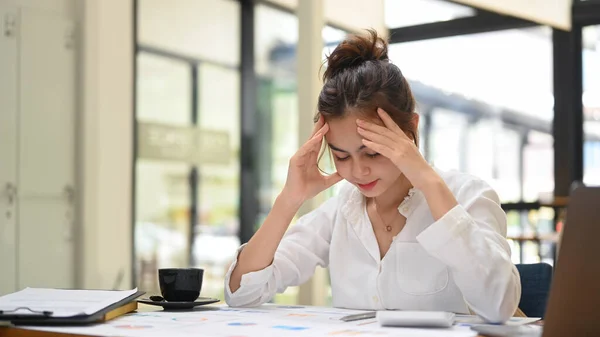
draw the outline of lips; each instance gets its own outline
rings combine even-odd
[[[379,180],[375,180],[371,182],[366,184],[361,184],[357,183],[358,187],[364,190],[370,190],[374,188],[378,181]]]

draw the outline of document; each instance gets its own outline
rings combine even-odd
[[[91,315],[111,305],[121,301],[135,294],[137,289],[122,291],[98,290],[71,290],[36,288],[26,288],[26,289],[0,297],[0,314],[5,315],[34,315],[52,317],[71,317],[79,315]]]
[[[134,337],[229,337],[234,336],[257,337],[353,337],[474,337],[478,334],[469,327],[460,327],[429,329],[380,327],[376,320],[363,320],[347,322],[340,320],[341,317],[361,311],[332,308],[303,306],[291,306],[272,304],[266,304],[256,308],[231,308],[225,305],[213,305],[200,307],[187,311],[143,311],[128,314],[102,324],[86,326],[72,326],[58,327],[46,326],[25,328],[36,330],[80,335]]]

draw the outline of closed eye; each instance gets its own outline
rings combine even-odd
[[[342,157],[335,156],[336,160],[340,161],[344,161],[350,158],[350,156]]]
[[[367,152],[367,156],[371,158],[374,158],[380,155],[379,153],[369,154]]]

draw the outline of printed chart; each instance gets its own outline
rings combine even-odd
[[[231,308],[224,305],[218,305],[209,307],[201,307],[191,311],[178,312],[160,311],[139,312],[130,314],[103,324],[85,327],[32,327],[31,329],[97,336],[150,337],[164,336],[225,337],[280,337],[285,336],[312,337],[320,336],[335,337],[354,336],[363,337],[374,336],[381,337],[414,336],[418,337],[437,336],[465,337],[477,335],[466,326],[457,326],[450,329],[423,329],[383,328],[373,319],[350,322],[344,322],[339,319],[346,315],[358,313],[354,310],[316,307],[265,305],[257,308]]]

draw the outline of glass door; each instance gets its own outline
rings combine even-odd
[[[240,142],[240,1],[214,0],[190,1],[185,0],[155,1],[137,1],[137,92],[136,101],[137,147],[135,170],[135,273],[138,287],[150,293],[158,292],[157,269],[165,267],[195,267],[204,269],[204,277],[200,296],[222,298],[224,276],[239,246]]]
[[[189,141],[189,130],[193,126],[192,101],[192,76],[188,63],[171,58],[142,52],[137,55],[137,96],[138,154],[135,167],[135,222],[134,227],[136,267],[136,278],[139,288],[149,292],[158,292],[157,269],[167,267],[188,267],[189,261],[190,223],[192,192],[189,181],[194,168],[188,155],[191,145]]]

